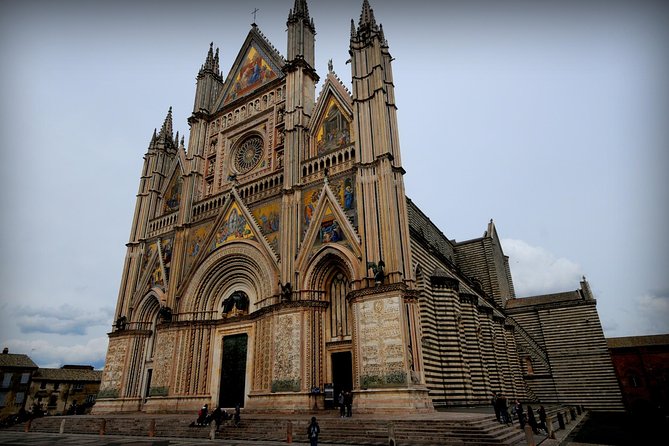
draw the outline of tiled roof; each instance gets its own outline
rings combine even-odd
[[[101,381],[102,371],[98,370],[82,369],[56,368],[58,369],[48,368],[39,368],[33,376],[33,380],[65,381]]]
[[[662,334],[660,335],[634,336],[627,337],[607,338],[606,340],[608,348],[642,347],[649,346],[662,345],[669,346],[669,334]]]
[[[4,353],[0,355],[0,367],[5,367],[28,368],[36,368],[38,367],[27,355],[23,354],[18,354]]]
[[[558,293],[510,299],[506,303],[506,307],[507,309],[553,303],[571,301],[582,300],[583,298],[578,290],[573,291]]]
[[[407,196],[407,205],[409,224],[410,228],[419,234],[434,248],[447,258],[454,262],[454,253],[452,244],[436,225],[429,219]]]

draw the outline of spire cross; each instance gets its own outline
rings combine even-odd
[[[254,25],[256,21],[256,15],[258,11],[259,13],[260,9],[256,8],[254,8],[253,12],[252,10],[253,17],[253,21]]]

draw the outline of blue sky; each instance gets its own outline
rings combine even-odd
[[[383,24],[392,56],[407,195],[452,239],[464,240],[481,236],[492,217],[511,263],[518,296],[578,289],[580,276],[586,275],[595,294],[606,337],[669,333],[669,237],[664,227],[669,199],[667,118],[669,114],[666,80],[669,76],[669,15],[659,2],[589,2],[567,7],[564,2],[496,1],[452,2],[371,0],[377,20]],[[142,162],[153,129],[161,125],[168,108],[173,106],[175,129],[188,138],[187,118],[192,110],[195,78],[211,42],[221,50],[221,68],[226,75],[250,28],[254,7],[260,29],[285,56],[285,20],[294,0],[158,2],[8,1],[0,4],[0,26],[2,155],[0,309],[0,343],[12,352],[29,354],[41,367],[83,362],[102,366],[116,300]],[[350,87],[350,65],[346,65],[351,18],[358,20],[362,0],[308,1],[317,28],[317,71],[324,77],[330,57],[340,78]]]

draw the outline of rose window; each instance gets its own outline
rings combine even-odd
[[[263,140],[258,136],[251,136],[244,141],[237,149],[234,155],[234,166],[239,173],[246,173],[255,167],[260,161],[263,151]]]

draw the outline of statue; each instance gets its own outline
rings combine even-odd
[[[367,268],[372,270],[374,274],[374,279],[377,286],[383,283],[385,277],[383,269],[385,265],[384,260],[379,260],[378,264],[371,262],[367,262]]]
[[[127,326],[128,322],[127,321],[127,317],[125,316],[120,316],[116,321],[114,325],[114,328],[115,326],[117,330],[125,330]]]
[[[288,282],[284,285],[279,282],[279,284],[281,288],[281,301],[289,301],[291,300],[293,291],[292,290],[292,286],[290,282]]]
[[[237,311],[244,312],[248,311],[249,304],[249,300],[247,295],[242,291],[236,291],[223,301],[223,313],[226,314],[236,309]]]
[[[164,306],[162,307],[161,307],[158,313],[163,323],[164,322],[171,322],[172,320],[172,311],[170,307]]]

